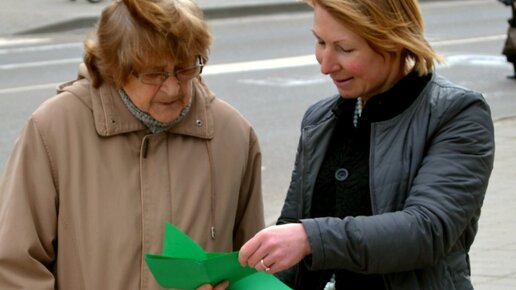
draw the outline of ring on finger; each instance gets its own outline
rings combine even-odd
[[[260,263],[264,269],[265,272],[269,272],[270,271],[270,267],[267,267],[265,264],[263,258],[262,260],[261,258]]]

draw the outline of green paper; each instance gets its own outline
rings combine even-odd
[[[162,255],[167,257],[182,258],[198,260],[206,260],[207,255],[203,249],[194,241],[188,236],[182,232],[178,228],[168,223],[166,225],[165,223],[164,242],[162,248]]]
[[[173,225],[166,223],[165,228],[164,241],[161,255],[149,254],[145,254],[145,260],[152,274],[160,286],[164,288],[170,288],[184,290],[194,290],[204,284],[210,284],[215,285],[225,280],[229,280],[229,285],[228,290],[292,290],[272,275],[257,271],[253,268],[241,266],[238,261],[238,252],[222,253],[210,252],[206,253],[201,247]]]
[[[289,290],[293,290],[288,287],[279,280],[273,275],[264,273],[265,272],[259,272],[255,270],[255,273],[245,277],[233,284],[230,284],[228,290]]]

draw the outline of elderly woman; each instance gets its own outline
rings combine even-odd
[[[434,64],[438,57],[424,38],[422,17],[416,0],[304,0],[314,8],[312,33],[316,39],[315,52],[322,73],[331,77],[339,95],[319,101],[308,109],[301,124],[301,135],[291,184],[277,225],[261,231],[241,248],[239,258],[241,263],[269,273],[275,273],[295,289],[322,290],[326,285],[328,289],[472,289],[468,252],[475,237],[482,204],[493,165],[494,145],[493,126],[489,108],[482,94],[453,84],[435,73]]]
[[[101,14],[95,38],[85,42],[84,64],[80,66],[78,79],[61,86],[59,94],[42,104],[30,117],[15,144],[0,182],[0,289],[160,289],[143,261],[144,253],[161,253],[164,223],[173,223],[208,251],[226,252],[238,249],[264,225],[261,189],[261,155],[258,140],[252,127],[235,109],[213,95],[200,77],[207,55],[211,39],[200,9],[191,0],[121,0],[112,2]]]

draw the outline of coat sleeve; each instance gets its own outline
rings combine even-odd
[[[498,0],[498,2],[502,2],[501,3],[508,6],[513,4],[514,2],[514,0]]]
[[[301,140],[298,144],[297,154],[296,155],[294,169],[291,175],[291,180],[281,212],[280,216],[277,221],[277,224],[298,223],[301,216],[302,207],[301,196],[301,190],[300,174],[297,170],[301,161],[300,155],[301,153],[301,145],[302,147]]]
[[[278,225],[292,223],[299,223],[302,216],[302,210],[303,204],[302,200],[301,175],[300,169],[301,167],[303,147],[302,146],[302,133],[299,140],[295,159],[294,168],[291,175],[291,179],[280,215],[276,223]],[[294,288],[296,281],[296,277],[299,270],[297,265],[293,266],[281,272],[276,273],[275,276],[288,286]],[[303,128],[307,113],[306,112],[300,128]]]
[[[37,127],[35,119],[30,119],[23,129],[6,164],[6,168],[0,180],[0,289],[54,289],[55,280],[52,271],[56,255],[54,245],[56,238],[57,197],[55,183],[52,176],[51,158],[46,150],[45,143]]]
[[[312,120],[314,115],[319,115],[322,113],[317,109],[324,111],[324,109],[320,109],[320,103],[332,100],[332,98],[327,98],[329,99],[319,101],[319,102],[309,107],[304,114],[300,126],[300,135],[298,143],[294,166],[293,170],[291,174],[291,178],[289,186],[281,212],[277,221],[277,225],[291,223],[299,223],[301,218],[303,218],[303,208],[309,206],[308,204],[304,204],[304,199],[302,185],[302,176],[305,165],[303,162],[304,149],[302,139],[303,141],[303,128],[307,127]]]
[[[239,250],[242,245],[259,231],[264,228],[264,220],[263,203],[261,185],[261,151],[257,137],[252,127],[249,134],[249,146],[247,162],[244,175],[241,186],[240,193],[238,213],[235,221],[234,240],[234,250]]]
[[[432,117],[435,129],[431,129],[423,153],[423,157],[417,168],[415,175],[409,184],[404,204],[399,210],[366,217],[328,218],[308,219],[302,221],[311,242],[313,253],[307,263],[312,270],[335,268],[345,269],[365,273],[388,273],[405,271],[433,266],[453,251],[459,249],[464,252],[468,251],[476,233],[477,223],[493,165],[494,155],[494,131],[489,109],[482,97],[471,95],[451,101],[445,97],[442,115]]]

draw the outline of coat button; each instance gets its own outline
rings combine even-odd
[[[204,123],[200,120],[196,120],[196,125],[199,127],[201,127],[203,124]]]
[[[348,178],[349,174],[348,170],[344,168],[339,168],[335,173],[335,179],[338,181],[344,181]]]

